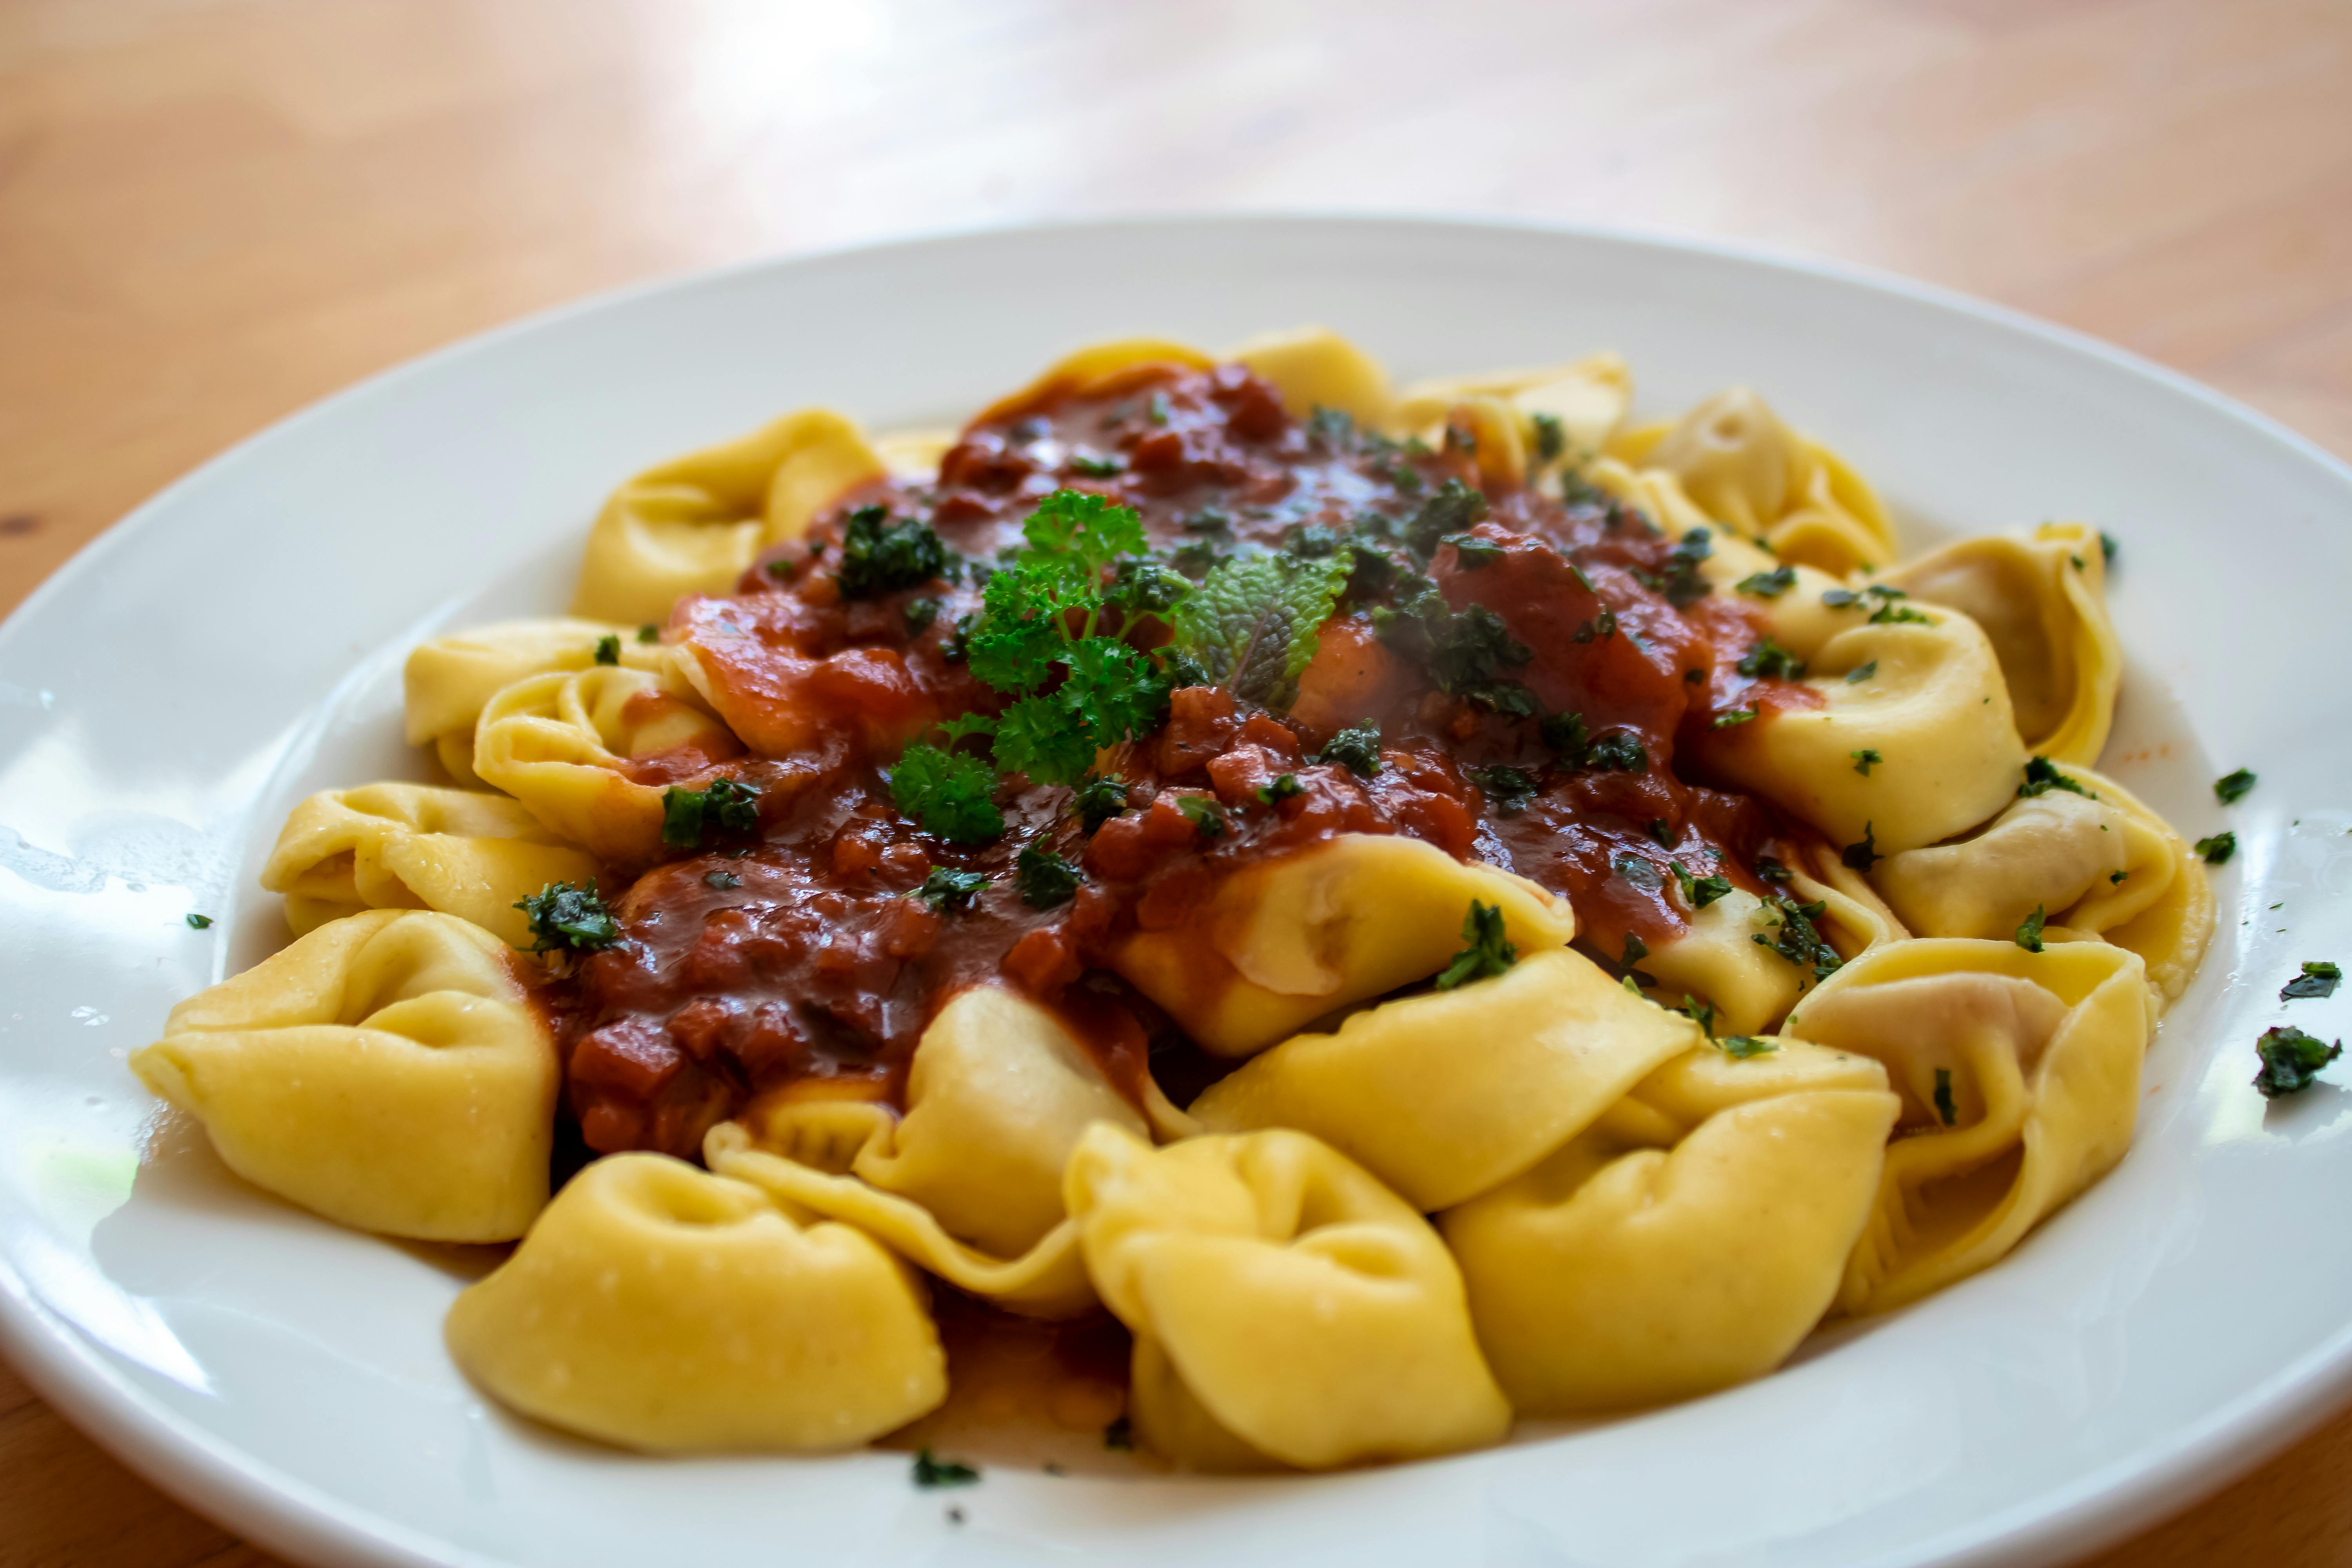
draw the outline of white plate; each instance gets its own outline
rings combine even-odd
[[[7,980],[0,1066],[0,1342],[42,1393],[163,1487],[281,1553],[365,1563],[900,1563],[1844,1564],[2042,1561],[2097,1544],[2219,1484],[2327,1409],[2352,1361],[2352,1248],[2341,1245],[2352,1099],[2332,1084],[2267,1108],[2251,1087],[2253,1036],[2286,1014],[2274,994],[2303,958],[2352,959],[2352,812],[2346,811],[2352,472],[2274,426],[2188,383],[2078,338],[1918,288],[1806,264],[1602,234],[1399,221],[1221,219],[1018,230],[769,264],[658,286],[522,324],[377,378],[268,432],[162,494],[47,583],[0,631],[0,935]],[[1145,329],[1210,344],[1307,320],[1338,326],[1408,375],[1622,349],[1653,412],[1742,381],[1851,458],[1898,510],[1908,544],[2068,515],[2120,538],[2115,609],[2132,662],[2108,767],[2192,836],[2235,827],[2216,948],[2152,1049],[2137,1143],[2122,1167],[1990,1272],[1895,1316],[1842,1331],[1775,1376],[1707,1400],[1437,1463],[1309,1480],[1066,1479],[1001,1471],[955,1495],[912,1490],[904,1456],[660,1463],[564,1442],[487,1408],[444,1357],[438,1323],[461,1276],[447,1256],[341,1232],[242,1187],[178,1124],[161,1122],[122,1064],[177,998],[256,959],[283,936],[253,877],[288,805],[310,788],[419,770],[398,741],[397,658],[434,627],[559,606],[600,496],[634,468],[814,401],[882,425],[955,416],[1082,341]],[[2292,1009],[2295,1023],[2338,1033],[2351,994]],[[2262,784],[2225,814],[2209,781],[2242,764]]]

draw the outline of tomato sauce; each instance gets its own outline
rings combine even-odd
[[[753,567],[731,595],[681,600],[665,637],[687,647],[698,686],[751,755],[690,759],[761,787],[756,819],[642,872],[614,906],[623,942],[577,963],[562,1005],[569,1104],[591,1149],[654,1148],[693,1158],[708,1128],[762,1093],[847,1095],[899,1102],[915,1042],[945,999],[972,983],[1006,984],[1056,1009],[1122,1090],[1139,1100],[1150,1072],[1181,1102],[1202,1067],[1160,1012],[1106,970],[1105,958],[1131,931],[1181,931],[1232,870],[1346,833],[1402,833],[1527,876],[1573,901],[1586,948],[1611,963],[1683,930],[1674,868],[1765,893],[1753,867],[1777,829],[1761,805],[1676,770],[1687,740],[1727,714],[1818,702],[1808,688],[1738,670],[1761,633],[1754,609],[1695,582],[1689,554],[1635,513],[1595,493],[1485,492],[1483,512],[1427,552],[1422,583],[1406,555],[1358,568],[1287,711],[1269,711],[1210,685],[1175,690],[1158,731],[1118,746],[1104,769],[1126,781],[1125,808],[1088,832],[1065,787],[1001,790],[1006,834],[978,847],[937,839],[894,809],[886,773],[902,748],[946,718],[1004,706],[959,657],[990,565],[1022,544],[1022,522],[1055,489],[1087,489],[1136,508],[1152,548],[1190,576],[1252,545],[1315,556],[1395,540],[1449,483],[1477,484],[1474,452],[1366,438],[1330,418],[1292,419],[1273,389],[1239,367],[1145,366],[1087,387],[1053,386],[975,421],[928,483],[868,485]],[[942,576],[884,594],[844,595],[841,560],[850,514],[872,504],[929,526],[950,552]],[[1024,897],[1015,859],[1025,846],[1055,853],[1078,870],[1076,893],[1039,909]],[[1372,771],[1318,754],[1339,730],[1379,726]],[[916,895],[940,868],[986,878],[963,908]],[[1471,652],[1416,642],[1414,614],[1479,631]]]

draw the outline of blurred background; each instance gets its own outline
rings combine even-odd
[[[524,312],[682,269],[950,228],[1073,216],[1219,208],[1414,211],[1621,224],[1784,247],[1909,274],[2069,323],[2202,378],[2352,457],[2352,0],[1651,0],[1646,5],[1466,0],[1418,7],[1365,0],[0,0],[0,611],[148,494],[224,447],[349,381]],[[72,1431],[0,1365],[0,1564],[240,1565],[268,1561],[154,1492]],[[2328,1481],[2352,1462],[2352,1421],[2342,1421],[2101,1564],[2337,1564],[2352,1560],[2352,1491]]]

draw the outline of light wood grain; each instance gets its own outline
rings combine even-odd
[[[1893,268],[2054,317],[2189,371],[2352,455],[2352,6],[2340,0],[1957,0],[1366,4],[684,0],[0,0],[0,610],[138,501],[219,448],[358,376],[519,313],[639,278],[740,258],[979,222],[1208,206],[1407,208],[1607,219],[1763,240]],[[133,1479],[0,1369],[0,1567],[262,1564],[264,1558]],[[2352,1418],[2098,1563],[2315,1568],[2352,1559]]]

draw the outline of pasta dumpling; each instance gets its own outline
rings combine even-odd
[[[1738,888],[1688,914],[1683,933],[1653,948],[1641,962],[1643,970],[1656,980],[1655,991],[1672,1005],[1686,995],[1714,1007],[1716,1026],[1728,1033],[1755,1033],[1783,1016],[1803,989],[1808,973],[1755,938],[1762,935],[1769,942],[1773,925],[1783,917],[1751,892]]]
[[[449,1352],[467,1377],[509,1407],[555,1426],[615,1445],[655,1452],[841,1449],[870,1440],[937,1407],[946,1396],[945,1360],[919,1281],[878,1244],[847,1225],[798,1222],[753,1188],[661,1154],[628,1153],[598,1160],[567,1184],[506,1263],[457,1297],[444,1328]]]
[[[1566,946],[1576,931],[1571,907],[1530,881],[1483,864],[1465,863],[1423,840],[1399,836],[1346,834],[1279,859],[1259,862],[1226,877],[1202,910],[1177,929],[1136,931],[1112,955],[1111,967],[1182,1024],[1189,1035],[1211,1053],[1230,1057],[1252,1055],[1328,1012],[1428,977],[1444,969],[1458,948],[1465,913],[1475,900],[1501,909],[1508,938],[1524,955]]]
[[[1245,342],[1222,357],[1244,365],[1274,386],[1281,395],[1286,412],[1296,418],[1307,418],[1318,407],[1344,413],[1363,426],[1379,431],[1390,428],[1395,418],[1395,399],[1388,373],[1375,359],[1347,339],[1325,327],[1308,327],[1259,335]]]
[[[1879,1185],[1885,1140],[1900,1108],[1877,1061],[1788,1040],[1745,1042],[1765,1052],[1738,1060],[1709,1043],[1662,1064],[1601,1121],[1522,1177],[1441,1216],[1440,1226],[1462,1268],[1480,1342],[1515,1408],[1523,1415],[1561,1415],[1633,1407],[1700,1394],[1763,1374],[1780,1363],[1829,1308]]]
[[[1859,1314],[1897,1307],[1987,1267],[2010,1252],[2035,1225],[2113,1166],[2130,1143],[2139,1095],[2139,1069],[2154,1012],[2137,954],[2101,942],[2054,942],[2034,953],[2011,942],[1925,938],[1883,946],[1833,975],[1802,1003],[1785,1028],[1790,1035],[1885,1062],[1903,1109],[1870,1220],[1847,1265],[1839,1304]]]
[[[1732,388],[1700,403],[1677,422],[1628,432],[1612,443],[1609,454],[1634,466],[1660,468],[1675,475],[1688,496],[1714,520],[1767,544],[1778,560],[1816,566],[1838,578],[1885,565],[1894,556],[1893,532],[1881,504],[1870,487],[1829,449],[1790,430],[1759,395],[1746,388]]]
[[[817,513],[856,487],[886,477],[886,466],[854,422],[827,409],[807,409],[785,416],[751,435],[655,466],[625,482],[608,499],[591,532],[573,605],[574,615],[635,624],[665,620],[677,597],[688,593],[728,592],[766,545],[799,537]]]
[[[671,654],[664,644],[642,642],[635,628],[593,620],[558,617],[501,623],[435,638],[414,649],[404,666],[404,726],[409,744],[432,747],[446,771],[461,785],[478,782],[472,769],[477,721],[492,698],[501,689],[530,676],[589,668],[597,663],[597,649],[610,639],[619,663],[634,669],[659,669]]]
[[[1832,637],[1816,654],[1805,682],[1821,705],[1767,710],[1752,722],[1708,731],[1698,747],[1709,767],[1825,833],[1839,846],[1865,844],[1878,855],[1933,843],[1983,823],[2012,798],[2026,756],[2014,727],[1996,658],[1982,631],[1962,614],[1915,612],[1922,620],[1866,621]],[[1867,773],[1855,764],[1864,752],[1873,752]]]
[[[501,690],[483,711],[474,764],[483,780],[514,796],[550,830],[607,861],[639,865],[660,853],[664,790],[742,754],[742,745],[688,685],[638,670],[599,666],[581,672],[532,677]]]
[[[1130,1413],[1138,1437],[1166,1458],[1203,1469],[1256,1468],[1276,1463],[1310,1469],[1450,1452],[1499,1439],[1511,1415],[1474,1340],[1457,1268],[1428,1222],[1359,1167],[1313,1137],[1288,1130],[1194,1138],[1157,1151],[1129,1132],[1097,1124],[1078,1142],[1066,1173],[1067,1205],[1079,1224],[1087,1269],[1104,1302],[1135,1334]]]
[[[2029,752],[2085,766],[2097,761],[2109,732],[2121,674],[2121,652],[2104,599],[2105,556],[2099,533],[2083,523],[2045,523],[2028,532],[1959,540],[1885,575],[1884,583],[1906,591],[1914,599],[1960,610],[1985,630],[1999,660],[2021,734]]]
[[[467,920],[517,948],[531,945],[529,922],[515,904],[554,881],[593,886],[600,871],[593,858],[562,842],[522,805],[504,795],[401,783],[387,783],[312,795],[292,811],[259,878],[264,889],[286,895],[288,921],[298,934],[368,908],[430,908]]]
[[[197,1117],[225,1163],[248,1181],[341,1225],[393,1236],[436,1241],[496,1242],[520,1236],[546,1201],[559,1072],[553,1038],[518,973],[518,961],[490,934],[448,913],[381,909],[328,922],[253,968],[182,1003],[168,1016],[163,1039],[132,1054],[130,1066],[152,1091]]]
[[[882,1104],[819,1099],[758,1106],[744,1123],[722,1124],[705,1142],[710,1168],[751,1183],[786,1204],[854,1225],[963,1289],[1035,1316],[1065,1316],[1093,1304],[1061,1192],[1064,1165],[1086,1127],[1099,1121],[1145,1135],[1146,1121],[1107,1080],[1085,1050],[1046,1009],[1001,988],[976,985],[955,995],[927,1028],[912,1059],[903,1119]]]
[[[1213,1132],[1284,1126],[1312,1133],[1360,1164],[1421,1211],[1455,1205],[1517,1174],[1584,1129],[1642,1077],[1698,1038],[1696,1025],[1630,994],[1580,953],[1556,950],[1522,960],[1501,974],[1451,990],[1386,1002],[1348,1017],[1334,1033],[1297,1035],[1211,1087],[1190,1109],[1193,1117]]]
[[[984,423],[1013,411],[1024,410],[1058,393],[1078,395],[1107,381],[1149,366],[1170,366],[1195,370],[1212,369],[1215,362],[1197,348],[1165,339],[1140,337],[1108,341],[1079,348],[1058,360],[1021,390],[998,400],[979,415],[975,423]]]
[[[1518,478],[1556,459],[1573,468],[1592,461],[1611,440],[1630,406],[1633,384],[1627,363],[1615,353],[1600,353],[1574,362],[1536,367],[1425,379],[1405,387],[1398,401],[1398,422],[1405,431],[1427,437],[1440,428],[1457,407],[1475,407],[1474,422],[1484,428],[1491,419],[1521,455]],[[1544,425],[1559,431],[1559,449],[1547,456]],[[1489,454],[1481,447],[1481,470],[1487,467]]]
[[[1873,869],[1873,880],[1920,936],[2008,939],[2038,910],[2049,928],[2107,938],[2141,954],[2158,1001],[2171,1001],[2192,974],[2211,932],[2214,917],[2210,886],[2195,853],[2168,825],[2111,780],[2082,767],[2052,770],[2061,784],[2034,786],[1977,832],[1955,840],[1888,857]]]

